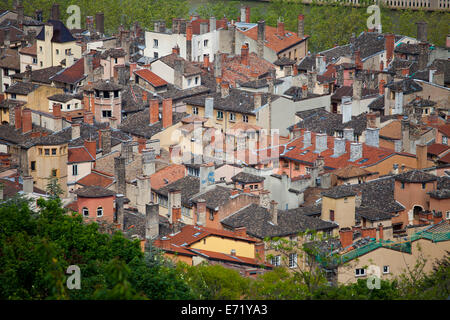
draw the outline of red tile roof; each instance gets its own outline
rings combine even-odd
[[[106,188],[110,186],[114,181],[114,176],[97,170],[92,170],[92,172],[88,175],[81,179],[77,181],[77,185],[78,184],[82,186],[100,186]]]
[[[81,147],[69,148],[68,151],[68,163],[76,163],[85,162],[96,161],[93,157],[84,146],[79,146]]]
[[[450,152],[448,153],[444,156],[439,159],[440,162],[449,163],[450,163]]]
[[[236,263],[240,263],[254,265],[261,265],[261,263],[257,260],[253,258],[251,258],[240,256],[232,256],[231,254],[227,254],[219,252],[215,252],[206,250],[196,249],[190,249],[190,251],[203,255],[210,259],[216,260],[227,261]],[[265,263],[264,265],[268,267],[272,267],[272,265]]]
[[[152,189],[157,190],[163,187],[184,177],[185,177],[185,173],[186,169],[183,165],[173,164],[158,171],[150,176],[151,185]]]
[[[224,55],[222,58],[222,81],[226,81],[230,83],[232,87],[236,87],[236,82],[243,83],[256,79],[260,76],[267,73],[272,69],[275,69],[275,65],[271,63],[264,59],[259,58],[254,52],[249,53],[248,61],[249,65],[248,66],[241,64],[241,55],[227,56]]]
[[[302,163],[312,166],[319,155],[323,157],[325,162],[325,167],[334,168],[334,169],[343,168],[351,165],[364,168],[372,166],[396,154],[400,154],[406,156],[415,157],[415,155],[401,152],[397,152],[384,148],[378,148],[367,145],[363,142],[362,147],[362,157],[354,162],[349,161],[350,157],[350,142],[346,140],[346,152],[342,155],[338,157],[333,157],[334,151],[334,137],[327,136],[327,149],[319,154],[314,152],[315,150],[315,140],[316,133],[312,132],[311,135],[311,146],[307,148],[303,149],[303,136],[293,141],[286,146],[287,152],[280,156],[282,158]]]
[[[24,47],[19,50],[19,53],[22,54],[34,56],[37,56],[37,42],[33,42],[35,43],[31,46]]]
[[[442,125],[441,125],[437,127],[439,131],[445,135],[445,136],[450,137],[450,123]]]
[[[167,83],[164,79],[163,79],[151,71],[147,69],[141,69],[134,72],[134,73],[143,79],[151,84],[155,87],[160,87],[168,84]]]
[[[442,144],[435,143],[433,144],[428,146],[427,149],[427,153],[434,155],[439,155],[446,151],[450,149],[450,146]]]
[[[84,72],[84,58],[82,58],[77,61],[70,67],[64,69],[51,78],[54,81],[72,84],[76,83],[83,79],[85,77]]]
[[[279,35],[277,32],[277,28],[266,25],[265,28],[265,46],[273,50],[278,53],[302,41],[305,41],[310,36],[306,35],[302,38],[298,37],[298,36],[295,32],[285,31],[285,35]],[[245,31],[242,31],[237,28],[237,30],[242,33],[256,41],[257,41],[257,31],[258,27],[256,26]]]

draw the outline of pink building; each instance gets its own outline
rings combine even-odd
[[[91,84],[89,84],[84,87],[84,97],[83,99],[85,112],[91,111],[94,116],[95,121],[101,123],[108,122],[112,128],[116,128],[121,122],[121,106],[122,102],[121,91],[122,87],[114,82],[107,80],[101,80]]]
[[[114,223],[114,211],[115,193],[112,191],[99,186],[87,186],[89,187],[84,187],[75,191],[77,198],[76,202],[71,205],[70,208],[75,211],[81,213],[84,219],[94,221],[103,220],[109,223]]]

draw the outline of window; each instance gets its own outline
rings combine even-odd
[[[193,107],[192,110],[194,115],[198,115],[198,111],[199,113],[198,108],[199,107]]]
[[[223,112],[221,111],[217,111],[217,119],[221,119],[219,120],[223,119]]]
[[[197,86],[199,78],[199,77],[195,77],[195,83]]]
[[[299,164],[296,163],[295,166],[295,170],[299,170]]]
[[[335,220],[335,215],[334,210],[330,210],[330,220],[333,221]]]
[[[59,55],[59,49],[56,49],[56,55]]]
[[[118,98],[119,96],[119,91],[117,90],[118,91],[114,91],[114,98]]]
[[[70,110],[71,106],[70,104],[67,104],[67,110]]]
[[[292,253],[290,254],[289,255],[289,268],[293,268],[297,267],[297,255],[296,253]]]
[[[103,215],[103,208],[102,207],[98,207],[97,210],[97,217],[102,217]]]
[[[355,276],[357,277],[361,277],[366,275],[366,270],[363,268],[359,268],[355,269]]]
[[[52,155],[56,155],[56,153],[57,149],[56,148],[52,148]]]
[[[156,60],[159,56],[158,52],[154,52],[154,57]]]
[[[446,219],[449,220],[450,220],[450,211],[447,211],[446,214]]]
[[[103,95],[105,99],[109,99],[110,97],[110,92],[106,91],[105,92],[104,90]]]
[[[50,150],[49,149],[45,149],[45,155],[50,155]]]
[[[248,116],[247,115],[243,115],[242,117],[242,121],[248,123]]]
[[[74,176],[78,175],[78,169],[77,165],[73,165],[72,168],[72,175]]]
[[[426,183],[422,183],[422,189],[425,189],[426,187]]]
[[[83,216],[88,217],[89,215],[89,211],[85,206],[82,210]]]
[[[42,155],[43,151],[43,149],[41,148],[39,148],[39,155]]]
[[[281,258],[279,254],[278,256],[275,256],[271,258],[271,264],[274,266],[280,266],[281,259],[279,258]]]
[[[14,93],[11,94],[11,99],[16,99],[17,97],[18,96]]]
[[[405,187],[405,183],[403,182],[401,182],[401,189],[404,189]]]
[[[390,273],[390,269],[389,266],[383,266],[383,274],[387,274]]]
[[[44,51],[43,50],[42,46],[40,46],[39,49],[40,52]]]
[[[442,144],[448,145],[448,137],[447,136],[443,136],[442,139]]]
[[[53,177],[57,177],[57,169],[52,169],[51,174]]]
[[[255,191],[256,190],[258,189],[258,185],[255,185],[253,186]]]
[[[9,69],[5,68],[4,69],[4,76],[9,76]]]
[[[188,79],[188,86],[190,86],[192,82],[192,79]]]
[[[209,213],[209,218],[210,220],[214,220],[214,214],[211,210]]]
[[[154,48],[158,48],[158,41],[159,40],[155,39],[153,41],[153,46]]]
[[[204,47],[208,47],[208,40],[204,40]]]
[[[71,53],[71,49],[66,49],[65,52],[66,55],[70,55]]]
[[[235,114],[233,113],[228,114],[231,116],[229,116],[230,120],[231,121],[235,121]]]
[[[35,161],[31,161],[31,166],[30,164],[31,170],[31,171],[35,171],[36,169],[36,162]]]
[[[118,59],[116,57],[114,60],[115,65],[116,64],[118,63]]]
[[[103,110],[102,113],[102,117],[104,118],[108,118],[112,117],[112,111],[110,110]]]

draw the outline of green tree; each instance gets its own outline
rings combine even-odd
[[[46,186],[46,190],[51,199],[54,199],[59,198],[60,195],[64,193],[59,183],[59,179],[56,176],[50,175],[49,179],[48,177],[48,182]]]

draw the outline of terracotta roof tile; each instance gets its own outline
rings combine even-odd
[[[380,138],[383,137],[394,140],[398,140],[402,139],[401,122],[402,121],[396,120],[392,122],[380,129]]]
[[[77,181],[77,185],[78,184],[82,186],[100,186],[106,188],[110,186],[114,181],[114,176],[95,170],[91,170],[93,171],[88,175],[81,179]]]
[[[450,146],[442,144],[435,143],[430,145],[427,148],[427,153],[434,155],[439,155],[446,151],[450,149]]]
[[[158,171],[150,176],[152,189],[157,190],[182,178],[185,177],[185,173],[186,169],[183,165],[173,164]]]
[[[85,78],[84,71],[84,58],[81,58],[70,67],[67,68],[62,70],[52,77],[51,80],[65,83],[72,84],[76,83],[80,81]]]
[[[96,161],[93,157],[84,146],[80,146],[82,147],[69,148],[68,151],[68,163],[72,163],[89,162]]]
[[[163,79],[151,71],[147,69],[143,69],[139,70],[134,72],[134,73],[143,79],[151,84],[155,87],[159,87],[167,85],[167,82]]]

